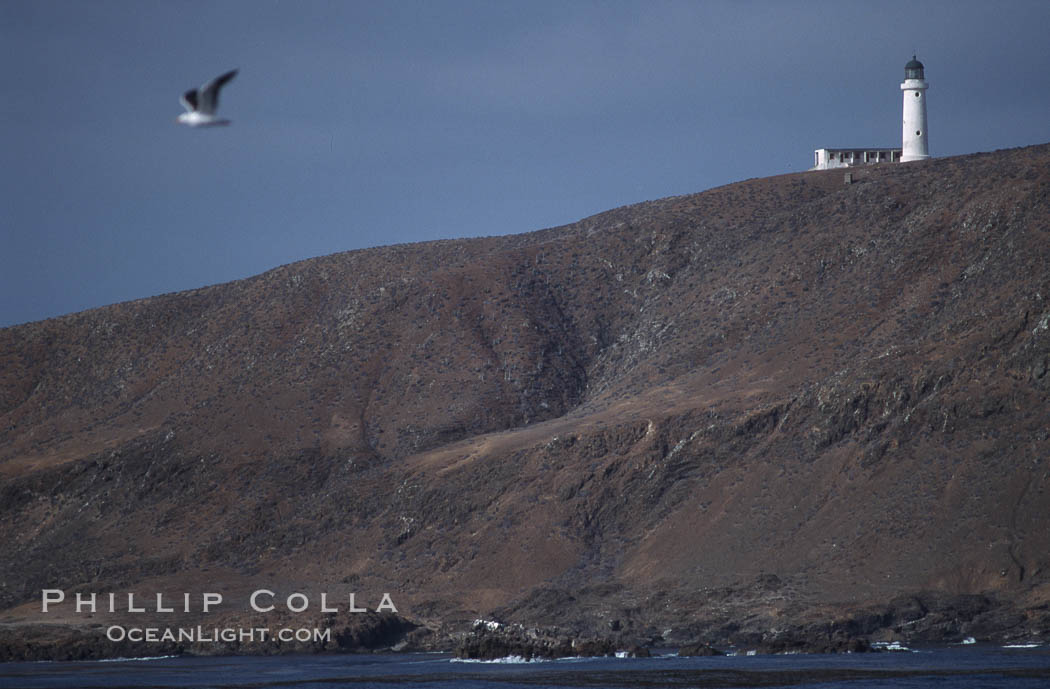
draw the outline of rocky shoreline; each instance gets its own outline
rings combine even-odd
[[[555,629],[527,628],[520,625],[504,625],[496,621],[477,620],[455,649],[455,656],[462,659],[489,660],[510,657],[521,658],[525,660],[562,658],[567,657],[590,657],[615,655],[618,649],[613,640],[607,637],[603,638],[575,637]]]
[[[282,641],[277,638],[186,643],[115,641],[107,637],[105,625],[19,624],[0,624],[0,661],[81,660],[188,655],[270,655],[296,653],[356,653],[442,651],[461,659],[486,660],[514,657],[529,660],[598,656],[647,657],[657,649],[683,656],[712,656],[732,654],[857,653],[901,649],[911,644],[989,643],[1050,643],[1050,606],[1043,604],[1026,610],[984,595],[947,595],[936,591],[898,597],[885,604],[857,609],[829,620],[771,618],[762,615],[742,616],[743,623],[698,619],[676,631],[645,636],[620,630],[610,634],[577,628],[527,625],[479,619],[466,626],[421,624],[392,613],[328,616],[316,622],[329,632],[325,641]]]

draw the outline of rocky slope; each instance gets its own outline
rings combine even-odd
[[[615,637],[625,643],[736,643],[839,619],[854,634],[928,632],[943,639],[968,632],[1021,638],[1050,632],[1050,145],[863,170],[846,186],[841,171],[810,172],[742,182],[696,194],[623,207],[563,227],[515,236],[385,247],[312,259],[235,283],[136,301],[0,331],[0,631],[17,640],[36,624],[100,624],[85,614],[41,614],[41,591],[225,592],[231,601],[259,588],[343,597],[352,591],[372,607],[389,591],[402,616],[446,641],[479,617]]]

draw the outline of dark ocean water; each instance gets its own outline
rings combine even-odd
[[[657,657],[649,659],[572,659],[531,663],[517,662],[479,663],[452,661],[447,655],[293,656],[267,657],[178,658],[114,661],[15,663],[0,664],[0,687],[49,688],[127,687],[310,688],[352,687],[359,689],[401,687],[445,689],[503,688],[557,689],[574,687],[639,688],[806,687],[825,689],[914,688],[965,689],[1045,689],[1050,686],[1050,647],[1011,649],[979,645],[889,653],[828,656],[805,655],[704,658]]]

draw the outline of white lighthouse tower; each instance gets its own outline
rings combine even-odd
[[[905,79],[900,88],[903,92],[903,130],[901,162],[924,160],[929,158],[927,123],[926,91],[929,83],[924,79],[924,65],[914,57],[905,65]]]

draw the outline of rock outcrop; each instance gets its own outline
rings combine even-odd
[[[455,653],[458,658],[476,660],[490,660],[506,658],[518,658],[528,661],[532,660],[580,657],[613,656],[617,650],[610,638],[577,638],[563,633],[556,629],[525,628],[520,625],[505,625],[491,621],[477,620],[470,631],[456,648]],[[644,654],[644,649],[637,649],[635,653]]]

